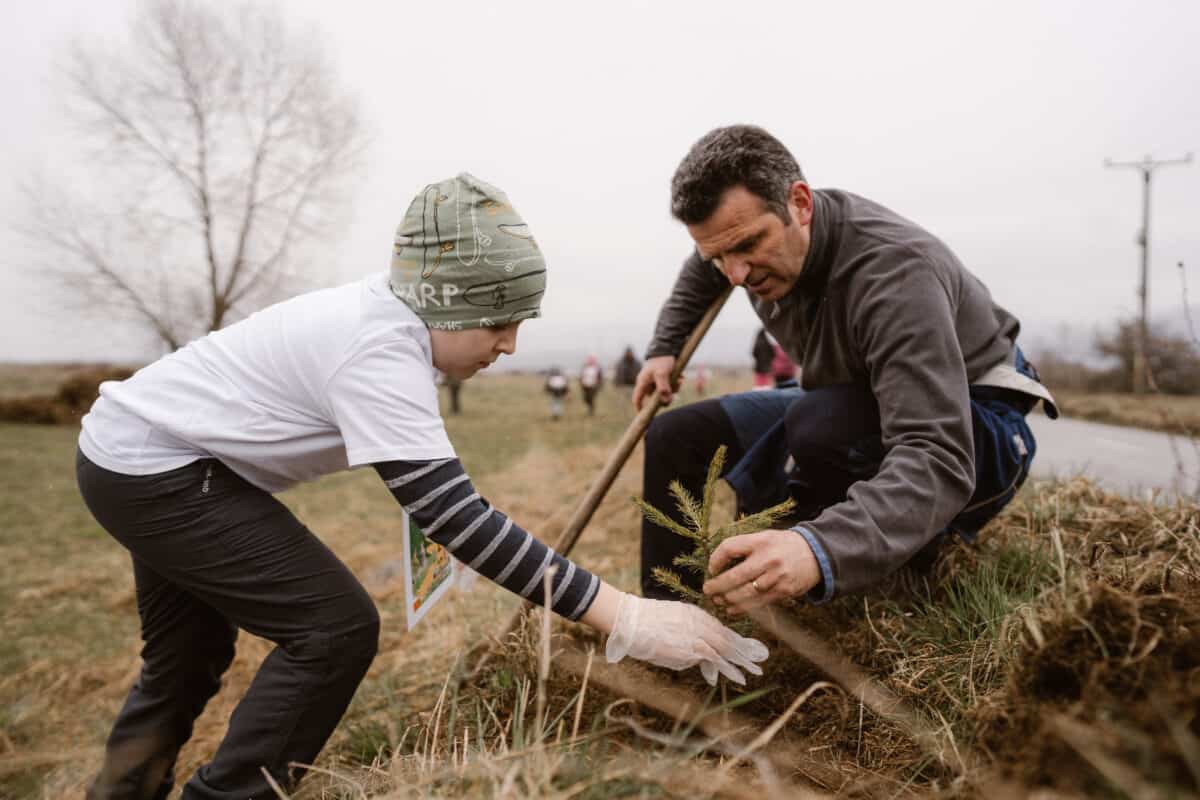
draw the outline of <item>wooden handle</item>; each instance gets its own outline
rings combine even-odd
[[[662,404],[658,395],[655,391],[646,399],[642,408],[628,427],[609,457],[597,479],[580,502],[554,545],[555,551],[566,557],[570,552],[601,502]],[[672,387],[677,382],[691,358],[721,310],[732,290],[730,285],[713,302],[689,337],[677,358],[670,377]]]
[[[554,545],[554,549],[565,558],[570,553],[590,519],[612,485],[620,471],[662,404],[657,392],[647,398],[644,406],[628,427],[607,461],[598,477],[578,505]],[[729,286],[714,300],[689,337],[678,356],[670,377],[672,385],[677,381],[730,295],[733,286]],[[502,639],[513,630],[529,602],[527,601],[508,618],[495,638]],[[469,674],[476,676],[489,660],[490,649],[483,653]]]

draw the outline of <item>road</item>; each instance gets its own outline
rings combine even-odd
[[[1039,408],[1030,414],[1028,419],[1037,441],[1037,451],[1033,467],[1033,477],[1066,477],[1082,473],[1110,489],[1129,494],[1141,494],[1157,489],[1168,495],[1179,493],[1195,495],[1200,493],[1200,442],[1178,436],[1063,417],[1057,420],[1049,420]]]

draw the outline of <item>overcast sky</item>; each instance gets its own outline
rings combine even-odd
[[[374,139],[348,227],[330,247],[313,253],[334,285],[387,267],[394,227],[419,187],[465,169],[503,188],[529,223],[550,262],[544,319],[524,324],[517,362],[554,352],[597,350],[607,358],[628,342],[641,350],[691,240],[668,213],[669,176],[692,142],[714,126],[742,121],[763,125],[790,146],[813,186],[844,188],[880,202],[940,235],[1023,323],[1030,343],[1079,345],[1093,327],[1135,312],[1141,194],[1135,171],[1103,169],[1103,159],[1176,158],[1200,147],[1200,2],[770,2],[440,3],[291,0],[281,5],[291,23],[317,29],[346,89],[357,94]],[[71,157],[53,67],[71,38],[120,37],[138,5],[124,0],[56,0],[12,7],[4,25],[0,82],[5,122],[0,128],[0,210],[10,223],[25,213],[17,183],[33,168]],[[0,229],[0,360],[138,359],[148,351],[125,327],[66,314],[33,272],[27,245]],[[1152,309],[1156,318],[1181,317],[1178,262],[1185,261],[1194,303],[1200,295],[1200,163],[1160,170],[1154,178],[1152,232]],[[748,352],[755,323],[746,299],[736,296],[701,354],[714,361]]]

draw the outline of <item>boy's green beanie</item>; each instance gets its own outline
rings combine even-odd
[[[540,315],[540,303],[546,287],[546,266],[543,256],[525,222],[513,208],[502,191],[464,172],[455,177],[428,186],[414,199],[397,230],[390,273],[391,291],[411,308],[429,327],[450,330],[502,325]]]

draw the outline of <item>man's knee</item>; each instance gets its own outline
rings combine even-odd
[[[653,419],[645,435],[645,446],[647,459],[666,458],[691,465],[702,451],[715,450],[721,443],[734,444],[732,427],[718,400],[701,401],[660,414]],[[705,468],[713,452],[705,452],[700,466]]]
[[[694,422],[686,412],[686,408],[673,410],[660,414],[653,419],[645,435],[645,447],[647,454],[668,454],[678,447],[681,437],[686,437],[687,430]]]
[[[882,447],[878,406],[873,396],[866,388],[851,386],[835,386],[808,392],[789,407],[785,415],[785,425],[788,447],[798,467],[822,464],[830,460],[866,467],[882,459]]]
[[[830,421],[827,417],[828,409],[808,403],[797,403],[790,406],[785,415],[785,427],[789,453],[799,462],[805,460],[803,455],[827,449],[836,437],[831,429]]]

